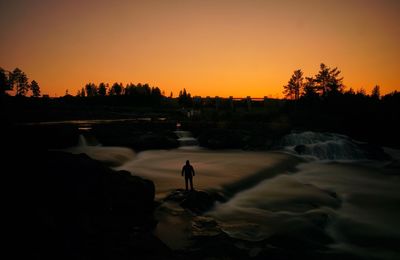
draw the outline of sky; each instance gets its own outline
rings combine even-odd
[[[18,67],[25,72],[30,80],[34,79],[39,83],[42,93],[52,96],[64,95],[67,89],[73,95],[88,82],[99,82],[145,83],[158,87],[168,95],[173,92],[175,97],[181,89],[186,88],[192,95],[233,97],[282,97],[283,88],[295,69],[302,69],[306,77],[317,74],[321,61],[330,67],[338,67],[342,72],[345,87],[356,89],[363,88],[368,92],[376,85],[380,85],[383,94],[400,89],[400,1],[392,0],[201,0],[108,0],[0,0],[0,25],[2,29],[0,44],[0,67],[10,71]]]

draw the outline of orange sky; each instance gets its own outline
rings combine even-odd
[[[171,91],[176,95],[184,87],[194,95],[225,96],[282,97],[282,89],[295,69],[301,68],[306,75],[316,75],[320,62],[341,69],[345,85],[356,89],[363,87],[369,92],[375,84],[380,85],[383,94],[400,88],[400,1],[394,0],[252,0],[235,1],[209,0],[194,1],[188,0],[146,0],[142,1],[126,0],[105,1],[101,0],[41,0],[0,0],[0,24],[2,29],[0,45],[0,66],[8,70],[18,67],[39,83],[44,94],[64,96],[66,89],[73,95],[88,82],[148,83],[152,86],[159,86],[168,96]]]

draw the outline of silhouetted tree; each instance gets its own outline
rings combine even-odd
[[[154,101],[155,100],[159,100],[161,97],[162,96],[161,91],[158,87],[152,87],[151,90],[151,95]]]
[[[0,94],[1,96],[6,94],[6,91],[12,90],[12,84],[10,84],[9,74],[2,68],[0,66]]]
[[[371,95],[371,97],[377,100],[381,99],[380,98],[380,86],[376,85],[372,90]]]
[[[136,93],[141,96],[143,97],[150,96],[151,92],[151,90],[148,84],[143,84],[139,83],[136,85],[135,92]]]
[[[342,72],[336,67],[332,69],[328,67],[323,63],[321,63],[320,66],[320,70],[316,76],[315,75],[314,81],[318,90],[321,94],[324,97],[329,96],[327,95],[342,93],[343,86],[342,82],[343,78],[339,78],[339,74]]]
[[[353,88],[348,89],[350,90],[345,91],[344,95],[345,94],[349,96],[355,95],[356,94],[354,90],[353,89]]]
[[[16,95],[19,96],[25,96],[27,91],[29,90],[29,86],[28,79],[25,73],[20,70],[19,68],[15,68],[11,74],[10,77],[12,86],[16,85]]]
[[[136,94],[136,86],[132,83],[128,83],[130,84],[127,84],[124,91],[124,95],[129,96],[135,96]]]
[[[97,87],[94,83],[89,83],[85,85],[86,95],[89,97],[97,96],[98,92]]]
[[[193,103],[192,100],[191,95],[189,92],[188,94],[185,88],[181,91],[179,93],[178,99],[178,103],[182,106],[187,107],[191,107]]]
[[[98,94],[101,96],[105,96],[107,92],[107,85],[105,83],[101,82],[98,87]]]
[[[319,96],[316,90],[316,87],[314,79],[311,77],[306,77],[306,78],[303,89],[302,96],[307,99],[314,99],[318,97]]]
[[[30,86],[30,88],[32,92],[32,97],[39,97],[40,95],[40,88],[38,84],[35,80],[32,80]],[[67,89],[67,93],[68,95],[68,91]]]
[[[109,91],[109,95],[120,95],[122,94],[122,90],[123,88],[122,83],[120,84],[116,82],[112,85],[112,86]]]
[[[287,85],[284,86],[284,89],[283,94],[284,92],[286,98],[297,100],[300,98],[300,94],[303,90],[303,84],[304,86],[303,80],[304,80],[303,76],[303,72],[299,69],[297,70],[295,70]]]
[[[81,97],[85,97],[86,95],[85,90],[86,89],[82,88],[80,93],[81,95]]]
[[[357,90],[356,95],[364,97],[367,96],[365,89],[362,87],[361,88]]]
[[[87,83],[85,86],[85,91],[88,97],[92,96],[92,85],[91,83]]]
[[[151,94],[151,89],[149,85],[150,84],[145,83],[143,86],[144,92],[146,96],[150,96]]]
[[[399,92],[396,90],[387,94],[382,97],[382,102],[383,100],[386,104],[390,104],[395,106],[391,109],[391,112],[395,112],[399,113],[400,109],[399,110],[400,104],[400,92]],[[397,118],[399,118],[398,116]],[[394,108],[396,109],[393,109]]]
[[[341,71],[336,68],[330,69],[332,68],[327,67],[324,63],[321,63],[319,72],[318,73],[315,77],[314,81],[316,84],[317,88],[320,92],[323,97],[326,97],[327,95],[341,93],[343,88],[343,86],[342,82],[343,78],[339,78],[339,75]]]

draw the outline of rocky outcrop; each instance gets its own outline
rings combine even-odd
[[[301,144],[302,145],[296,145],[294,149],[299,155],[300,153],[300,155],[305,153],[306,151],[306,146]]]
[[[31,155],[24,163],[16,166],[15,173],[27,173],[21,175],[21,185],[19,186],[21,214],[24,218],[20,228],[23,239],[21,245],[31,257],[42,259],[58,259],[62,258],[73,259],[131,259],[137,257],[145,257],[165,259],[169,257],[170,251],[162,242],[152,235],[152,231],[156,224],[153,215],[155,190],[152,182],[130,174],[125,171],[116,172],[91,159],[85,155],[76,155],[60,152],[44,152]]]
[[[183,208],[189,210],[196,215],[199,215],[211,209],[216,201],[220,201],[221,202],[226,200],[222,195],[216,192],[208,192],[195,190],[191,191],[187,191],[182,189],[177,189],[169,194],[164,200],[167,201],[173,201],[178,203]]]

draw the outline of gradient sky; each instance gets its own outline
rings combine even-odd
[[[317,73],[321,62],[341,70],[345,86],[357,89],[362,87],[369,92],[375,84],[381,85],[381,93],[387,93],[400,88],[400,1],[394,0],[247,0],[240,1],[204,0],[146,0],[142,1],[128,0],[67,0],[0,0],[0,25],[2,29],[0,45],[0,66],[8,70],[18,67],[39,83],[44,94],[64,96],[66,89],[73,95],[88,82],[148,83],[152,86],[158,86],[168,95],[172,90],[175,96],[184,87],[194,95],[225,96],[282,97],[282,86],[286,84],[294,70],[301,68],[305,74],[311,76]]]

